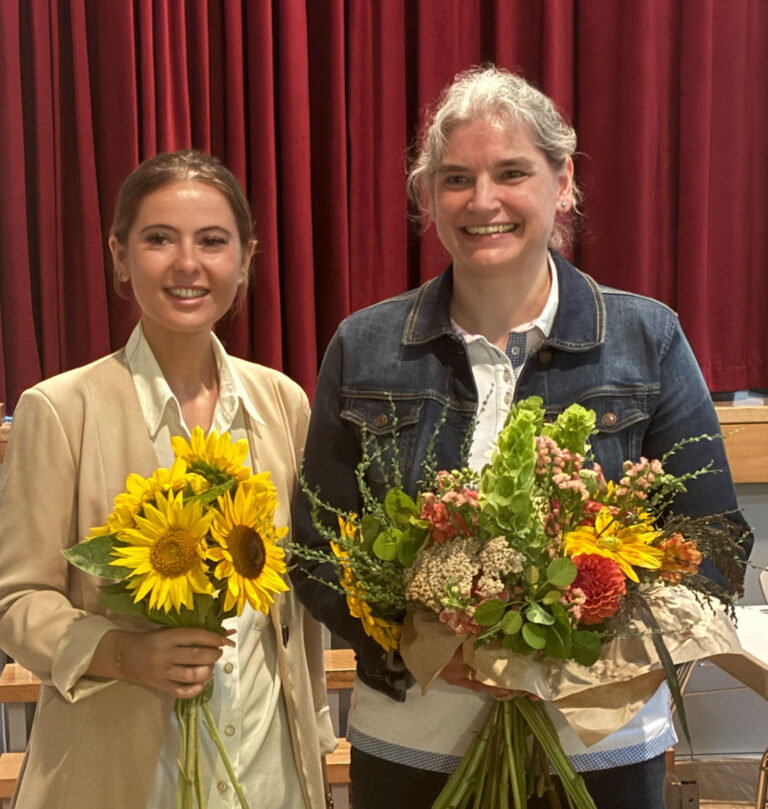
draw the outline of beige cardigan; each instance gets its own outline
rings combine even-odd
[[[7,455],[0,474],[0,647],[41,678],[43,686],[14,806],[24,809],[135,809],[146,805],[173,703],[172,696],[133,684],[83,677],[102,634],[126,621],[108,614],[98,601],[98,579],[69,566],[60,551],[85,537],[92,526],[103,524],[130,471],[149,476],[157,463],[130,373],[120,352],[46,381],[24,393],[17,407]],[[277,640],[278,656],[296,763],[309,809],[325,807],[321,755],[336,745],[326,702],[320,627],[307,616],[291,592],[279,598],[270,613]],[[246,419],[255,471],[270,470],[281,500],[275,522],[286,525],[308,418],[308,403],[300,388],[278,372],[233,358],[239,377],[265,424]]]

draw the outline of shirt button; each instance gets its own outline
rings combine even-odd
[[[518,346],[514,346],[510,349],[510,353],[514,356],[516,356],[520,353],[520,349]]]
[[[507,392],[504,397],[504,402],[507,406],[511,403],[512,397],[511,393]]]
[[[605,427],[611,427],[615,426],[618,420],[617,415],[612,412],[607,412],[602,415],[601,422]]]
[[[217,788],[219,792],[223,794],[223,793],[227,792],[229,788],[229,784],[227,782],[223,781],[219,781],[217,784]]]
[[[510,383],[512,378],[510,373],[508,369],[506,370],[505,370],[503,375],[503,379],[505,383]]]
[[[226,725],[224,729],[224,731],[225,735],[230,736],[234,736],[235,732],[235,728],[231,725]]]
[[[224,672],[228,674],[232,673],[234,669],[234,665],[231,663],[226,663],[223,667]]]

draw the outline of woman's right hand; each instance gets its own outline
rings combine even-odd
[[[174,628],[137,632],[113,630],[106,633],[97,648],[87,672],[89,676],[117,679],[167,692],[180,699],[190,698],[198,695],[212,678],[215,664],[221,655],[223,647],[236,645],[229,637],[199,628]]]

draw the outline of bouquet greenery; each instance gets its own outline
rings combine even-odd
[[[178,436],[171,439],[176,458],[170,469],[157,468],[149,478],[129,474],[124,492],[118,495],[105,525],[92,528],[88,539],[63,552],[71,564],[89,573],[113,581],[102,588],[102,601],[112,612],[136,615],[165,627],[198,627],[223,634],[225,619],[241,614],[247,602],[254,609],[268,614],[275,594],[289,589],[281,576],[286,570],[283,548],[277,543],[288,531],[273,524],[278,497],[268,471],[255,475],[243,463],[249,450],[245,439],[232,443],[230,436],[213,431],[207,436],[196,426],[189,442]],[[199,728],[200,716],[220,754],[242,807],[249,806],[225,751],[208,704],[214,689],[212,681],[198,697],[176,700],[175,710],[180,730],[179,775],[176,809],[191,809],[206,806]]]
[[[723,516],[694,519],[669,514],[669,504],[689,481],[712,470],[707,468],[676,476],[665,472],[664,462],[686,444],[709,437],[684,439],[659,460],[626,461],[620,481],[607,481],[590,454],[589,438],[595,428],[595,413],[573,404],[552,423],[545,423],[541,398],[533,397],[515,405],[496,441],[490,461],[479,474],[467,468],[450,471],[425,470],[423,488],[413,500],[399,485],[391,485],[382,501],[373,496],[365,474],[379,454],[366,447],[357,474],[363,514],[342,514],[302,483],[313,505],[315,528],[328,539],[351,614],[361,619],[365,631],[386,650],[400,648],[409,667],[425,688],[430,678],[417,675],[422,635],[412,626],[435,624],[478,651],[487,646],[498,657],[517,661],[509,669],[524,670],[543,660],[558,667],[595,665],[606,642],[637,631],[638,622],[650,640],[682,714],[682,700],[662,628],[649,604],[683,588],[711,607],[714,599],[731,610],[743,580],[738,528]],[[542,702],[521,695],[495,704],[486,723],[433,807],[526,807],[528,796],[548,792],[557,801],[549,768],[558,775],[569,805],[578,809],[594,807],[581,779],[572,769]],[[727,576],[728,588],[721,588],[698,572],[704,554]],[[322,550],[296,546],[295,553],[306,558],[327,559]],[[332,532],[323,516],[326,511],[337,513],[339,530]],[[485,675],[483,682],[509,688],[509,681]],[[401,638],[405,621],[409,642]]]

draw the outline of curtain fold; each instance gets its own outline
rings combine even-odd
[[[488,60],[520,72],[550,95],[573,120],[579,135],[578,178],[585,191],[585,220],[573,250],[579,266],[602,282],[658,298],[676,309],[713,391],[768,386],[768,275],[761,265],[768,248],[768,164],[764,145],[768,138],[768,5],[761,0],[656,0],[642,4],[629,0],[273,0],[5,0],[0,6],[0,397],[12,407],[22,390],[42,378],[89,361],[123,344],[137,316],[134,306],[114,292],[106,236],[119,184],[140,160],[162,150],[195,147],[217,154],[241,180],[251,201],[259,243],[252,284],[241,312],[223,320],[217,331],[233,353],[285,370],[311,392],[324,346],[345,314],[437,275],[448,261],[431,228],[421,239],[409,224],[404,184],[407,155],[424,110],[457,71]]]

